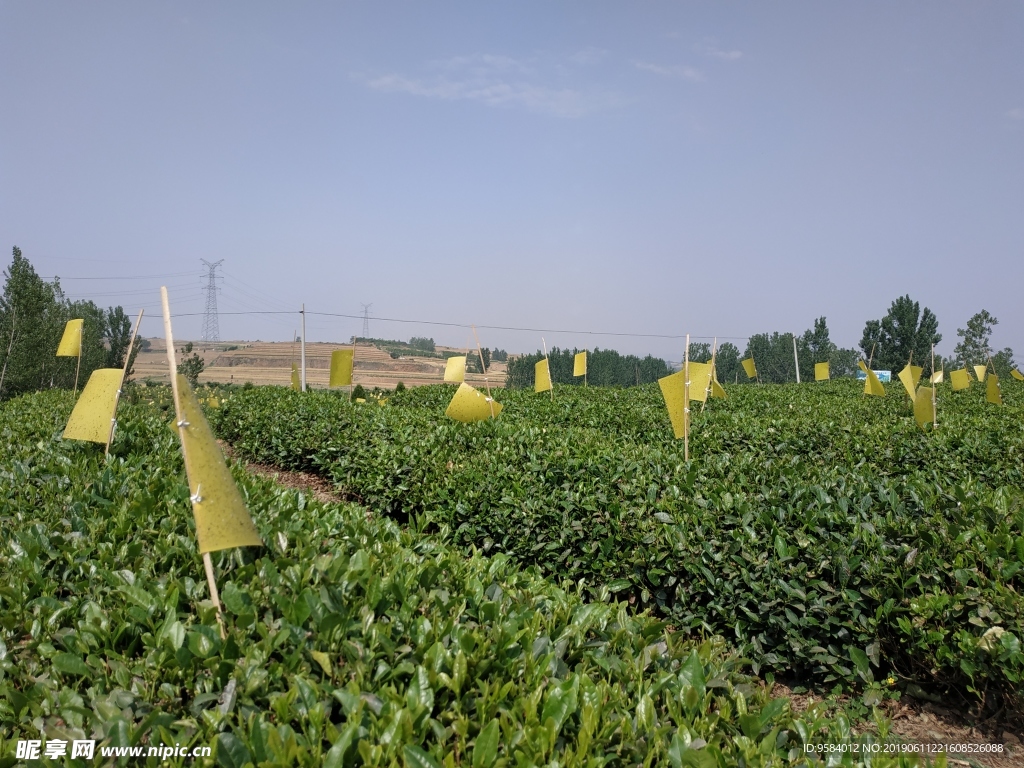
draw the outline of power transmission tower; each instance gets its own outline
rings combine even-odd
[[[371,304],[362,304],[363,312],[363,323],[362,336],[366,339],[370,338],[369,333],[369,311],[372,306],[372,302]]]
[[[219,260],[213,264],[201,258],[202,263],[208,267],[208,271],[206,275],[207,283],[203,288],[206,293],[206,304],[202,329],[202,341],[207,342],[219,342],[219,325],[217,303],[216,268],[222,264],[224,260]]]

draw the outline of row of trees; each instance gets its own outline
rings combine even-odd
[[[91,301],[72,301],[66,298],[57,279],[49,282],[40,277],[18,247],[14,247],[12,264],[4,273],[5,281],[0,301],[0,399],[5,399],[27,392],[50,387],[73,387],[77,361],[73,358],[56,358],[55,353],[67,320],[77,318],[84,319],[82,353],[78,377],[81,386],[95,369],[103,367],[119,368],[123,366],[131,336],[132,320],[120,306],[103,309]],[[133,361],[141,345],[141,339],[137,339],[131,357]]]
[[[641,359],[634,355],[623,355],[613,350],[601,350],[596,348],[588,353],[588,363],[587,384],[599,386],[633,386],[652,382],[673,372],[666,361],[649,355]],[[575,354],[581,351],[577,349],[570,350],[553,347],[548,356],[552,382],[561,385],[583,385],[584,377],[573,376]],[[506,386],[512,388],[525,388],[534,386],[535,364],[545,357],[542,351],[532,354],[522,355],[509,360],[507,365]]]

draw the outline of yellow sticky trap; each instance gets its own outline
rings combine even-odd
[[[296,391],[301,391],[301,382],[297,365],[298,364],[292,363],[291,382],[291,388]]]
[[[352,381],[353,363],[353,349],[333,350],[331,357],[329,381],[329,387],[339,387],[351,385]]]
[[[220,400],[216,397],[211,397],[208,402],[208,405],[212,408],[216,409],[220,407]]]
[[[535,392],[544,392],[552,389],[548,360],[546,358],[539,361],[535,364]]]
[[[858,361],[858,366],[866,375],[864,390],[864,394],[876,396],[884,396],[885,392],[884,388],[874,371],[867,368],[863,361]]]
[[[84,319],[74,319],[68,321],[58,347],[56,354],[59,357],[80,357]],[[106,437],[102,442],[106,443]]]
[[[488,419],[499,414],[503,406],[471,386],[463,382],[459,387],[446,410],[446,416],[460,422],[469,423]]]
[[[986,391],[986,398],[989,403],[998,405],[1002,405],[1001,390],[999,384],[999,377],[995,374],[989,374],[987,378]]]
[[[727,396],[725,390],[717,380],[717,379],[713,377],[711,385],[711,396],[714,398],[726,399]]]
[[[211,430],[185,377],[178,373],[177,377],[184,427],[180,430],[200,552],[204,553],[242,546],[262,546],[262,541],[229,471]]]
[[[975,374],[979,382],[984,382],[986,378],[987,365],[977,365],[973,366]]]
[[[587,351],[576,353],[574,359],[574,367],[573,376],[583,376],[587,374]]]
[[[1024,381],[1024,375],[1019,370],[1015,369],[1011,371],[1011,376],[1016,379],[1020,381]]]
[[[951,378],[952,390],[957,391],[968,388],[971,384],[971,380],[969,372],[965,369],[951,371]]]
[[[114,417],[117,392],[121,382],[122,369],[97,369],[92,373],[73,410],[62,436],[63,439],[82,440],[106,444],[110,434],[112,421]]]
[[[944,372],[945,371],[941,370],[933,373],[930,380],[932,384],[936,384],[944,382]]]
[[[448,357],[445,365],[444,382],[460,383],[465,381],[466,364],[467,360],[466,356]]]
[[[815,363],[815,381],[826,381],[830,379],[829,362]]]
[[[923,386],[918,388],[914,402],[914,413],[917,424],[924,430],[925,425],[934,421],[934,416],[932,398],[932,388]]]
[[[757,375],[755,364],[753,358],[748,358],[741,361],[741,363],[748,379],[755,379]]]
[[[917,384],[924,369],[917,366],[908,365],[897,375],[911,400],[916,400],[916,394]]]
[[[675,438],[683,438],[685,433],[685,375],[684,370],[659,379],[658,381],[668,412],[673,429]]]
[[[690,362],[689,366],[690,386],[689,390],[690,400],[705,403],[711,383],[712,372],[710,363],[698,363]]]

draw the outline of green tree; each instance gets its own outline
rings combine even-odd
[[[970,318],[965,329],[957,328],[957,334],[960,339],[954,350],[954,358],[966,365],[986,364],[993,351],[990,344],[991,336],[994,326],[998,324],[998,319],[992,316],[987,310],[983,309]]]
[[[131,338],[132,322],[121,306],[109,308],[105,315],[105,334],[107,342],[107,350],[105,366],[111,368],[122,368],[125,362],[125,358]],[[143,345],[142,337],[137,337],[131,351],[126,379],[132,375],[133,362]]]
[[[409,341],[409,346],[415,349],[428,352],[436,352],[435,343],[433,338],[417,337],[412,337]]]
[[[878,344],[881,339],[881,322],[878,320],[868,320],[865,327],[859,347],[863,353],[863,359],[873,367],[878,349]]]
[[[57,384],[56,380],[62,368],[70,368],[70,376],[74,376],[74,363],[72,359],[54,357],[66,319],[64,298],[57,280],[49,283],[40,278],[19,248],[14,246],[12,264],[4,272],[5,282],[0,304],[0,397],[10,397]]]
[[[737,375],[740,371],[740,355],[739,350],[735,345],[730,342],[725,342],[718,349],[716,356],[716,369],[718,380],[722,383],[732,383],[737,379]]]
[[[873,338],[878,341],[872,365],[877,369],[901,370],[911,359],[928,368],[933,345],[938,344],[943,337],[938,332],[938,321],[933,312],[926,307],[922,310],[918,302],[905,295],[893,301],[887,314],[879,321],[867,321],[861,347],[867,356],[871,347],[866,343]]]
[[[796,381],[796,371],[793,350],[793,334],[774,332],[770,335],[766,333],[752,335],[748,340],[745,357],[753,356],[761,382],[768,383],[784,383]]]
[[[595,349],[588,352],[588,366],[587,383],[592,386],[617,386],[626,387],[653,382],[671,372],[667,362],[649,355],[641,359],[634,355],[623,355],[613,350]],[[557,385],[583,385],[584,377],[573,377],[574,355],[583,350],[573,349],[561,349],[554,347],[549,352],[548,356],[552,381]],[[542,351],[527,355],[521,355],[509,360],[506,371],[506,387],[521,388],[533,387],[535,364],[545,356]]]
[[[966,329],[957,329],[957,335],[961,339],[954,349],[954,365],[976,365],[987,364],[990,358],[997,374],[1002,378],[1007,377],[1015,366],[1012,349],[1008,347],[998,352],[991,347],[991,335],[994,328],[998,323],[998,319],[990,314],[987,310],[983,309],[968,320]]]
[[[205,365],[204,361],[197,353],[193,352],[193,346],[192,342],[188,342],[178,350],[182,354],[182,358],[177,367],[177,372],[185,377],[191,387],[196,388],[199,376],[204,369]]]

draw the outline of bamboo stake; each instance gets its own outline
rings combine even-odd
[[[915,400],[917,387],[918,382],[914,382],[915,394],[914,396],[910,396],[908,392],[908,397],[910,397],[911,404],[911,408],[913,408]],[[911,349],[907,365],[909,369],[912,365],[913,353],[913,349]]]
[[[547,362],[547,367],[549,382],[550,387],[549,392],[551,396],[551,400],[553,401],[553,378],[552,374],[544,337],[542,337],[542,343],[544,351],[545,359]]]
[[[935,367],[934,343],[931,346],[931,380],[933,415],[933,432],[937,427],[937,382],[934,381]]]
[[[111,425],[105,449],[105,456],[109,454],[110,447],[113,440],[116,426],[116,413],[122,391],[130,362],[135,341],[144,311],[140,309],[134,329],[127,350],[120,383],[115,394],[114,407],[114,412],[111,421]]]
[[[686,336],[686,347],[684,353],[684,461],[689,462],[689,444],[690,410],[689,389],[690,385],[689,374],[689,333]]]
[[[300,391],[307,392],[306,381],[306,336],[305,315],[304,302],[301,310],[301,320],[302,334],[300,339],[301,347],[301,360]]]
[[[76,373],[73,394],[77,396],[77,385],[79,377],[80,363],[83,351],[84,323],[83,320],[83,325],[80,329],[80,338],[79,353],[76,362]]]
[[[350,396],[349,399],[351,402],[355,384],[354,382],[355,360],[357,342],[357,338],[354,334],[352,346],[353,351],[352,358],[352,370],[350,378],[349,392]]]
[[[796,383],[801,384],[800,378],[799,365],[796,338],[795,334],[791,334],[793,343],[794,356],[796,373]]]
[[[11,336],[5,357],[3,367],[0,371],[0,394],[2,394],[3,383],[12,348],[16,333],[16,306],[12,306]]]
[[[474,324],[471,327],[475,339],[484,377],[485,388],[487,393],[487,401],[489,405],[492,419],[496,418],[495,417],[493,401],[489,384],[489,378],[487,374],[487,369],[482,352],[478,335]]]
[[[184,459],[186,451],[184,436],[185,430],[188,425],[183,419],[181,407],[181,399],[177,379],[177,367],[174,349],[168,296],[166,286],[161,286],[161,295],[167,352],[171,383],[177,423],[183,456]],[[202,556],[210,593],[211,600],[214,605],[222,639],[226,639],[227,634],[223,618],[221,605],[210,554],[206,552]],[[190,497],[194,493],[190,487]]]
[[[702,403],[701,413],[704,412],[708,398],[713,389],[713,383],[716,379],[715,368],[715,364],[717,348],[717,337],[714,337],[712,357],[711,360],[711,377],[706,388],[704,401]]]
[[[868,368],[871,369],[872,367],[873,353],[874,353],[877,342],[873,343],[871,351],[869,355],[868,364]]]

